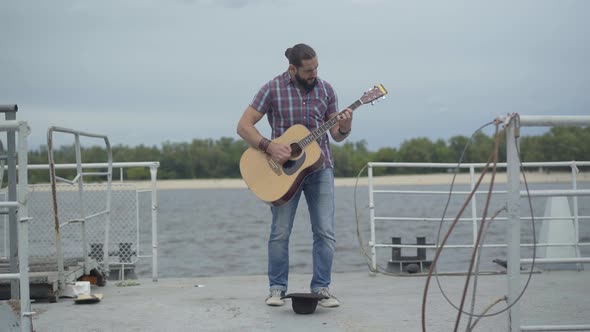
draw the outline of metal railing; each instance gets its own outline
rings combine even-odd
[[[5,121],[0,123],[0,131],[7,131],[18,132],[18,163],[20,166],[18,173],[17,201],[9,201],[0,202],[0,207],[10,209],[16,209],[18,252],[18,273],[0,273],[0,279],[5,280],[18,280],[20,292],[20,325],[22,331],[32,331],[32,315],[30,301],[29,276],[28,237],[28,222],[27,193],[27,188],[28,180],[26,168],[28,160],[28,155],[27,138],[30,133],[29,125],[25,122],[19,121]],[[11,253],[11,258],[16,256]]]
[[[561,330],[590,330],[590,324],[576,325],[547,325],[531,326],[521,325],[520,308],[519,303],[515,302],[520,292],[520,266],[523,261],[520,255],[520,243],[521,223],[519,198],[520,194],[520,171],[519,140],[521,127],[546,126],[575,126],[590,125],[590,116],[521,116],[517,114],[513,114],[506,117],[504,121],[508,126],[506,137],[507,156],[508,186],[507,202],[508,208],[508,224],[506,228],[506,238],[508,243],[507,276],[508,291],[507,304],[512,306],[509,313],[508,326],[513,332],[524,330],[544,329]],[[569,194],[574,195],[574,204],[577,210],[577,196],[590,196],[590,191],[576,189],[575,175],[573,188]],[[588,258],[578,258],[574,259],[579,263],[590,262]],[[579,229],[576,225],[575,230],[576,241],[579,241]]]
[[[437,249],[437,245],[400,244],[378,243],[376,239],[376,232],[375,227],[377,222],[416,221],[441,222],[441,217],[378,216],[375,211],[376,207],[375,196],[388,194],[395,195],[428,195],[449,196],[449,190],[393,190],[375,189],[374,180],[374,169],[387,167],[392,168],[427,168],[440,169],[445,171],[456,168],[469,170],[469,186],[472,191],[477,181],[476,172],[486,166],[482,163],[467,163],[459,165],[451,163],[414,163],[392,162],[369,162],[368,168],[369,209],[370,233],[371,263],[373,270],[377,270],[377,248],[414,248]],[[579,240],[579,220],[590,220],[590,215],[580,215],[577,195],[590,195],[590,190],[577,189],[577,179],[578,167],[590,166],[590,161],[568,161],[566,162],[528,162],[522,163],[523,170],[542,167],[546,169],[569,167],[571,171],[571,189],[545,190],[533,190],[527,191],[519,189],[519,197],[572,196],[575,237]],[[479,190],[474,192],[470,207],[471,216],[459,218],[459,222],[472,222],[472,232],[471,243],[465,244],[447,244],[444,248],[474,248],[477,240],[479,215],[478,217],[478,196],[488,194],[487,190]],[[574,246],[579,254],[579,247],[590,246],[590,242],[583,242],[577,241],[572,243],[539,243],[533,244],[539,247],[566,246]],[[494,248],[508,248],[508,243],[487,243],[481,247]],[[471,191],[453,190],[452,195],[468,196]],[[559,219],[559,217],[537,217],[536,221]],[[507,163],[497,163],[497,169],[507,169]],[[537,258],[536,261],[540,263],[551,263],[550,259]],[[507,190],[496,190],[492,194],[508,194]],[[496,221],[506,221],[509,217],[495,217]],[[522,247],[533,247],[532,243],[521,244]],[[445,217],[443,221],[451,221],[454,219]],[[523,259],[523,263],[530,263],[530,260]],[[532,217],[522,217],[522,219],[531,220]],[[449,174],[449,183],[451,178]]]
[[[108,274],[109,264],[108,265],[109,256],[108,252],[111,202],[112,162],[112,152],[109,141],[107,136],[58,127],[49,127],[47,134],[48,159],[50,172],[50,179],[52,194],[55,226],[56,246],[56,253],[58,272],[59,285],[60,289],[65,289],[64,261],[63,256],[61,235],[61,228],[74,223],[79,223],[81,229],[82,245],[82,250],[84,262],[84,274],[90,274],[90,257],[88,254],[88,247],[86,235],[86,222],[96,217],[104,215],[105,219],[104,226],[105,228],[103,268]],[[53,136],[54,132],[64,133],[73,135],[75,140],[76,166],[77,173],[73,180],[63,178],[56,176],[53,147]],[[82,160],[80,140],[80,136],[103,139],[106,146],[107,154],[107,172],[84,172],[82,168]],[[106,205],[105,209],[97,213],[90,215],[87,214],[86,203],[84,199],[85,194],[84,189],[84,176],[105,176],[107,180],[106,201]],[[62,223],[60,222],[57,198],[57,181],[65,182],[72,185],[78,184],[78,194],[79,206],[77,218],[71,219]]]
[[[139,259],[147,259],[151,258],[151,272],[153,281],[158,281],[158,236],[157,232],[158,222],[157,172],[160,165],[158,161],[146,161],[144,162],[112,162],[112,169],[120,169],[121,173],[119,181],[113,181],[113,194],[120,199],[122,194],[116,195],[121,192],[132,190],[134,196],[132,199],[128,194],[122,197],[125,201],[125,206],[134,204],[133,212],[134,212],[135,227],[137,231],[134,237],[138,249],[135,257]],[[150,195],[149,199],[150,209],[149,219],[151,243],[148,244],[152,254],[142,254],[141,248],[145,247],[140,239],[140,217],[138,212],[139,206],[139,194],[148,192]],[[124,170],[131,168],[147,168],[150,174],[149,189],[145,190],[137,190],[134,186],[130,186],[124,179]],[[113,215],[111,219],[111,240],[118,238],[121,240],[127,240],[115,233],[119,230],[114,228],[118,226],[128,228],[132,226],[128,223],[120,224],[123,222],[118,220],[117,215]],[[108,163],[81,163],[82,170],[88,170],[105,169],[109,167]],[[54,164],[54,170],[76,170],[79,165],[71,163]],[[45,171],[50,169],[49,164],[33,164],[28,166],[28,171]],[[33,193],[44,190],[43,185],[33,185]],[[120,265],[124,268],[124,265],[130,262],[118,262],[109,260],[109,264],[113,267],[113,264]],[[48,250],[48,246],[54,244],[42,244],[40,250]],[[93,189],[98,185],[90,183],[85,186]],[[44,220],[49,217],[44,215],[39,215],[35,217]],[[70,204],[69,208],[77,208]],[[37,186],[43,187],[39,190]],[[34,201],[36,202],[44,197]]]
[[[564,125],[590,125],[590,116],[561,116],[539,117],[517,116],[504,121],[510,126],[507,131],[507,163],[497,163],[497,169],[506,169],[506,190],[494,190],[493,194],[505,194],[506,217],[498,217],[494,220],[504,220],[506,227],[506,243],[481,244],[481,247],[496,248],[504,248],[508,249],[507,274],[507,303],[511,306],[521,291],[520,276],[520,264],[532,264],[533,258],[521,258],[521,248],[567,246],[575,248],[576,257],[558,258],[535,258],[535,262],[547,264],[560,263],[590,263],[590,257],[580,257],[580,247],[590,246],[590,242],[580,242],[579,226],[580,220],[590,220],[590,215],[580,215],[579,196],[590,196],[590,189],[578,189],[578,167],[590,165],[589,161],[549,162],[520,162],[517,146],[518,130],[519,126]],[[476,183],[476,170],[484,168],[485,164],[481,163],[464,164],[458,165],[454,163],[401,163],[373,162],[368,164],[368,174],[370,237],[369,244],[372,271],[377,271],[377,248],[401,248],[438,249],[438,245],[400,244],[378,243],[376,239],[376,224],[387,222],[414,221],[437,222],[454,220],[446,217],[410,217],[406,216],[396,217],[376,215],[376,195],[416,195],[423,194],[449,196],[449,190],[376,190],[374,183],[374,168],[385,167],[410,168],[437,168],[446,171],[458,168],[469,170],[469,186],[472,191]],[[573,205],[573,216],[566,216],[566,219],[573,219],[574,233],[574,241],[563,243],[521,243],[521,220],[542,220],[563,219],[565,216],[537,217],[521,217],[520,198],[533,197],[545,197],[564,196],[571,197]],[[569,167],[571,171],[571,189],[546,189],[521,191],[521,169],[536,168]],[[519,306],[517,302],[510,309],[508,327],[510,331],[533,330],[590,330],[590,325],[521,325]],[[472,232],[471,243],[463,244],[446,244],[445,249],[475,248],[478,231],[478,222],[477,195],[487,195],[489,191],[476,191],[471,201],[471,216],[459,218],[459,222],[472,222]],[[453,195],[469,195],[471,191],[460,191],[452,191]]]

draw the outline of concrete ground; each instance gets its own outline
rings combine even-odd
[[[374,277],[364,273],[338,273],[333,275],[332,290],[342,304],[339,308],[318,308],[312,315],[298,315],[292,310],[290,299],[281,307],[269,307],[263,302],[268,292],[266,276],[249,276],[202,278],[162,279],[156,282],[149,280],[138,280],[138,285],[121,287],[112,281],[104,287],[92,287],[92,293],[104,293],[103,301],[93,304],[74,304],[73,299],[61,298],[57,303],[33,302],[32,309],[37,312],[32,323],[37,332],[62,331],[300,331],[422,331],[421,321],[422,299],[426,277],[393,277],[380,274]],[[519,304],[522,325],[565,324],[590,324],[590,272],[551,271],[533,274],[531,283]],[[442,296],[434,277],[430,284],[426,313],[426,331],[453,331],[458,312]],[[480,313],[493,302],[506,294],[506,275],[479,276],[475,313]],[[465,276],[440,277],[442,288],[454,303],[459,304],[465,281]],[[508,314],[503,314],[480,319],[474,331],[508,331]],[[291,275],[289,293],[307,292],[311,275]],[[465,331],[468,315],[461,316],[460,331]],[[492,307],[490,314],[505,307],[505,302]],[[521,280],[524,285],[527,275],[522,273]],[[469,296],[464,309],[469,312]]]

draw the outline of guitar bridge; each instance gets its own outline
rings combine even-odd
[[[275,172],[275,174],[279,176],[282,174],[281,167],[278,163],[269,156],[267,156],[267,160],[271,169]]]

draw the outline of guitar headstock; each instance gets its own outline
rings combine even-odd
[[[381,98],[386,98],[384,97],[387,93],[387,90],[384,88],[382,84],[378,84],[368,91],[364,93],[362,97],[359,99],[363,105],[364,104],[373,103]]]

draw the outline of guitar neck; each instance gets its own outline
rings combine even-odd
[[[299,142],[299,145],[303,148],[310,144],[319,138],[335,125],[344,111],[341,111],[338,115],[333,117],[327,121],[322,125],[313,131]],[[363,105],[362,101],[359,99],[348,107],[350,109],[353,111],[362,105]]]

